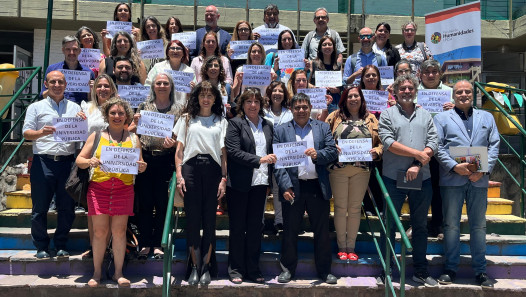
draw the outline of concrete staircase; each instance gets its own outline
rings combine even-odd
[[[9,195],[8,205],[20,207],[0,211],[0,296],[35,296],[83,294],[87,296],[160,296],[162,281],[162,261],[153,259],[128,261],[124,273],[133,281],[132,290],[118,287],[114,282],[107,280],[98,288],[92,289],[85,286],[92,271],[92,261],[80,255],[89,247],[86,214],[77,214],[68,244],[72,256],[68,259],[36,260],[30,234],[31,210],[26,208],[31,199],[26,186],[21,182],[21,189]],[[172,296],[274,296],[281,293],[287,296],[380,296],[385,288],[376,285],[374,277],[381,272],[380,260],[376,252],[372,236],[379,237],[379,233],[369,234],[366,222],[362,220],[356,249],[361,260],[354,262],[333,259],[332,272],[340,278],[336,286],[322,285],[316,278],[313,257],[312,235],[307,217],[304,222],[306,233],[300,236],[298,245],[299,257],[297,280],[285,285],[277,283],[276,276],[280,273],[279,254],[282,239],[278,236],[263,236],[261,268],[268,282],[264,285],[244,283],[240,286],[230,283],[227,276],[228,242],[228,216],[217,216],[217,239],[216,243],[220,277],[206,288],[189,287],[183,278],[186,258],[184,229],[180,229],[175,239],[175,255],[173,263],[173,279]],[[524,231],[525,220],[510,217],[510,200],[489,197],[487,249],[488,275],[498,280],[495,290],[483,290],[474,284],[473,273],[470,266],[469,235],[465,232],[467,228],[466,217],[462,223],[461,265],[458,274],[458,285],[431,288],[420,287],[408,278],[406,288],[406,296],[433,296],[437,294],[451,296],[526,296],[526,238]],[[442,272],[443,256],[443,242],[435,238],[429,238],[428,245],[429,272],[436,277]],[[47,215],[50,236],[56,226],[56,214],[51,213]],[[273,219],[272,201],[267,202],[266,220]],[[410,254],[407,258],[407,275],[412,276],[412,260]],[[337,251],[335,234],[331,233],[331,243],[333,254]],[[378,217],[371,217],[372,226],[378,231]],[[408,212],[402,215],[404,225],[408,225]],[[184,228],[186,221],[183,212],[179,227]],[[395,250],[399,251],[399,236]],[[334,229],[331,215],[331,231]],[[395,282],[399,278],[395,272]]]

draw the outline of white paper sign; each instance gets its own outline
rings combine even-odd
[[[273,144],[273,153],[277,156],[277,160],[275,166],[278,169],[282,168],[295,167],[299,166],[306,165],[308,156],[304,153],[307,148],[307,141],[298,141],[300,142],[277,143]]]
[[[305,68],[304,57],[304,53],[302,49],[293,49],[289,50],[278,50],[279,64],[279,68],[281,69],[298,68]]]
[[[243,65],[243,85],[250,86],[268,86],[271,81],[271,66],[265,65]]]
[[[277,49],[278,38],[281,31],[280,29],[269,28],[265,28],[258,31],[260,35],[260,39],[257,41],[260,43],[264,46],[266,52],[267,51],[271,49]]]
[[[107,29],[108,33],[105,37],[111,39],[116,35],[117,32],[122,31],[129,33],[131,36],[132,32],[132,22],[111,21],[107,21],[106,31]]]
[[[297,93],[303,93],[309,96],[312,107],[312,109],[327,109],[327,103],[325,95],[327,94],[327,93],[326,89],[320,88],[311,88],[309,89],[299,89],[298,88]]]
[[[100,161],[105,171],[109,173],[114,173],[137,174],[138,172],[138,164],[140,153],[141,148],[128,148],[116,146],[102,146],[101,149]]]
[[[384,86],[389,85],[394,83],[394,71],[393,66],[379,66],[378,68],[380,73],[381,83]]]
[[[429,90],[418,90],[417,100],[417,104],[422,106],[425,109],[431,113],[438,113],[443,111],[443,104],[451,102],[451,90],[427,89]]]
[[[449,147],[450,156],[454,158],[458,162],[457,158],[469,157],[478,156],[478,160],[480,161],[480,165],[481,169],[477,172],[489,172],[488,155],[488,147],[479,146],[471,147],[460,146],[458,147]],[[465,159],[463,163],[467,161]]]
[[[316,71],[315,76],[315,86],[318,87],[338,87],[342,86],[342,72],[340,71]],[[281,64],[280,62],[280,66],[281,68]]]
[[[164,46],[163,41],[162,39],[158,39],[156,40],[152,40],[137,42],[137,47],[140,52],[141,59],[147,59],[164,58],[165,56]]]
[[[80,142],[85,141],[88,137],[88,125],[87,120],[83,119],[79,117],[57,117],[52,119],[52,123],[56,130],[53,134],[55,141],[60,142]]]
[[[372,148],[372,138],[358,138],[356,139],[339,139],[338,144],[342,151],[339,157],[339,162],[353,162],[368,161],[372,161],[372,155],[369,153]]]
[[[194,31],[192,32],[186,32],[176,33],[172,34],[172,41],[174,40],[178,40],[182,42],[184,46],[185,46],[190,50],[196,49],[196,32]]]
[[[141,116],[138,123],[137,130],[137,134],[145,135],[162,138],[168,137],[172,137],[172,130],[174,126],[175,115],[161,113],[149,111],[141,110],[140,112]]]
[[[195,74],[186,72],[170,70],[171,69],[164,69],[165,73],[167,73],[171,75],[174,82],[174,87],[177,92],[190,93],[191,93],[192,89],[190,85],[194,77],[194,75]]]
[[[134,85],[118,85],[118,91],[119,97],[129,102],[132,108],[137,108],[140,104],[146,100],[150,93],[150,86]]]
[[[67,85],[65,91],[68,92],[78,92],[89,93],[90,91],[89,83],[90,79],[90,72],[86,71],[59,69],[64,75],[66,80]]]
[[[362,88],[362,92],[367,105],[367,109],[370,111],[378,111],[380,112],[388,108],[388,91],[368,90],[363,90]]]
[[[251,44],[257,41],[253,40],[244,40],[242,41],[230,41],[230,49],[234,51],[231,56],[230,58],[233,59],[244,59],[246,60],[248,56],[248,50]]]
[[[87,67],[91,69],[99,69],[100,65],[101,56],[100,54],[100,50],[98,49],[82,48],[78,58],[79,63],[83,66]]]

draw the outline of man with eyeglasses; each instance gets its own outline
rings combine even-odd
[[[133,75],[134,71],[134,64],[129,58],[122,56],[114,58],[114,67],[113,69],[114,73],[112,78],[117,85],[134,85],[140,83],[140,79],[135,75]]]
[[[329,173],[326,166],[336,160],[338,156],[337,149],[328,124],[320,121],[311,119],[310,114],[312,108],[308,94],[299,93],[292,98],[291,105],[293,120],[280,125],[275,129],[273,143],[282,143],[302,141],[307,141],[307,148],[304,153],[308,158],[307,162],[302,166],[278,169],[274,169],[274,173],[279,189],[279,196],[282,203],[282,210],[284,226],[280,263],[282,271],[278,278],[278,283],[289,283],[294,277],[298,262],[297,241],[305,211],[307,212],[314,235],[315,265],[318,276],[322,281],[328,284],[337,284],[337,278],[331,274],[331,248],[329,236],[329,213],[330,207],[329,200],[332,196],[329,180]]]
[[[257,27],[253,30],[254,38],[259,40],[260,36],[260,31],[266,28],[277,29],[279,30],[279,32],[286,30],[292,31],[290,28],[279,23],[279,7],[275,4],[268,4],[264,9],[264,24]],[[267,53],[271,52],[275,52],[278,50],[276,49],[271,49],[266,51]],[[293,35],[293,37],[295,43],[295,38]],[[276,48],[277,48],[277,40],[276,42]]]
[[[305,37],[302,44],[302,49],[305,53],[305,57],[313,61],[317,56],[317,52],[318,46],[320,41],[323,36],[331,36],[336,43],[336,49],[338,57],[337,60],[338,65],[343,65],[343,57],[342,53],[346,50],[338,33],[328,27],[329,20],[329,16],[328,12],[325,8],[321,7],[314,12],[314,17],[313,21],[316,25],[315,30],[309,32]]]
[[[46,71],[46,76],[51,72],[56,70],[65,69],[81,71],[85,71],[90,73],[90,85],[92,84],[94,79],[95,79],[95,75],[92,70],[88,67],[81,65],[78,58],[81,52],[81,45],[79,40],[74,36],[68,35],[63,38],[62,43],[62,51],[64,55],[64,61],[55,64],[49,65]],[[64,97],[78,104],[82,101],[88,101],[88,93],[82,92],[65,92]],[[49,92],[45,83],[42,87],[41,95],[40,93],[41,98],[46,98]]]
[[[360,83],[361,73],[364,67],[368,65],[383,66],[387,66],[387,62],[384,56],[378,53],[376,53],[372,50],[374,42],[375,36],[370,28],[364,26],[359,32],[358,39],[362,47],[346,61],[344,69],[343,78],[345,84]]]
[[[436,115],[434,119],[439,138],[437,158],[440,164],[440,186],[443,200],[444,220],[444,256],[445,260],[443,274],[439,277],[438,282],[443,285],[454,283],[460,260],[460,222],[463,205],[465,200],[469,223],[470,237],[471,266],[475,272],[475,280],[481,287],[494,288],[494,280],[490,279],[486,273],[486,217],[489,174],[495,166],[498,158],[500,138],[493,116],[489,113],[472,107],[473,99],[473,85],[465,79],[455,83],[453,90],[454,108]],[[487,148],[488,172],[483,172],[471,162],[459,163],[450,155],[450,148],[460,146],[481,146]]]
[[[191,57],[197,56],[201,48],[201,44],[204,37],[206,33],[210,31],[214,31],[217,35],[219,42],[218,46],[219,46],[222,55],[226,55],[226,49],[231,39],[231,35],[226,31],[222,29],[218,26],[218,20],[220,16],[218,9],[213,5],[208,5],[205,10],[205,20],[206,26],[202,28],[196,30],[196,49],[192,51]]]
[[[379,136],[384,146],[383,163],[383,181],[398,215],[407,196],[410,208],[410,218],[413,230],[412,240],[413,252],[413,265],[414,269],[413,280],[428,287],[437,286],[437,282],[428,274],[426,257],[427,243],[427,217],[432,195],[432,189],[428,162],[437,150],[438,143],[437,134],[431,115],[424,109],[414,103],[417,91],[418,81],[416,77],[406,74],[397,77],[393,85],[394,92],[397,104],[389,108],[381,113],[379,123]],[[394,222],[391,218],[389,226],[388,235],[391,242],[395,242],[395,233]],[[418,180],[422,182],[409,188],[403,186],[405,181],[412,182]],[[377,277],[377,284],[385,283],[385,275]],[[385,237],[381,241],[383,254],[386,250]],[[386,205],[383,213],[387,213]]]

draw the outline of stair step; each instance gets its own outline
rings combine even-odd
[[[526,256],[526,236],[522,235],[494,235],[488,234],[486,238],[487,244],[487,254],[499,256]],[[30,233],[30,228],[14,228],[0,227],[0,247],[4,250],[32,250],[34,247]],[[67,248],[71,251],[83,252],[87,250],[89,246],[88,233],[86,229],[72,229],[70,232],[70,237]],[[376,253],[376,247],[370,234],[363,233],[359,233],[357,239],[356,248],[357,254],[372,254]],[[262,252],[275,252],[280,253],[282,236],[269,236],[265,235],[262,239],[262,244],[261,248]],[[313,252],[313,233],[307,232],[298,237],[298,252]],[[216,249],[219,251],[227,251],[229,248],[229,230],[216,230]],[[427,254],[431,254],[442,255],[444,252],[443,241],[430,237],[428,240]],[[186,250],[186,238],[184,233],[179,233],[174,237],[175,250],[179,252]],[[461,241],[461,255],[470,255],[469,243],[470,239],[469,234],[463,234],[460,239]],[[331,249],[333,253],[337,252],[336,236],[334,232],[330,232],[330,239]],[[400,254],[400,237],[398,233],[397,234],[395,250]],[[54,234],[54,230],[49,230],[50,237]],[[375,236],[379,242],[379,233],[375,233]],[[54,248],[52,240],[50,249]]]
[[[488,203],[487,208],[486,215],[512,215],[512,209],[514,201],[502,198],[488,198]],[[401,214],[410,214],[409,204],[406,200],[402,207]],[[462,209],[462,214],[465,215],[467,214],[466,206],[465,202]],[[432,212],[430,207],[429,214],[433,213]]]
[[[89,275],[93,269],[92,259],[83,259],[80,253],[74,253],[69,258],[63,259],[54,258],[43,260],[37,260],[34,256],[37,250],[1,250],[0,255],[0,275],[39,275],[43,276],[54,275]],[[359,261],[343,261],[333,258],[331,271],[336,276],[365,277],[376,276],[381,272],[379,255],[369,254],[361,254]],[[487,272],[490,277],[506,279],[520,277],[526,277],[526,257],[500,256],[487,256]],[[147,259],[149,260],[129,260],[124,269],[124,274],[128,276],[142,276],[147,278],[162,275],[163,260]],[[279,253],[266,252],[261,254],[260,265],[263,276],[274,277],[280,274]],[[313,253],[299,253],[296,274],[297,278],[306,277],[316,277],[316,272]],[[185,275],[187,254],[182,251],[176,251],[172,264],[172,275],[181,279]],[[438,275],[442,272],[444,261],[443,255],[427,255],[429,263],[428,268],[431,275]],[[461,256],[459,269],[457,273],[458,277],[472,277],[473,273],[470,256]],[[227,277],[228,251],[217,251],[216,255],[218,263],[219,277]],[[412,275],[412,257],[407,255],[406,262],[407,275]]]
[[[227,279],[214,280],[206,287],[189,286],[180,276],[172,277],[171,296],[193,296],[202,295],[220,297],[246,297],[257,296],[264,297],[287,296],[299,296],[306,297],[329,296],[336,297],[351,296],[370,297],[384,295],[385,287],[377,285],[374,277],[339,277],[337,285],[327,285],[314,278],[298,278],[287,284],[278,284],[276,276],[266,277],[267,284],[262,285],[248,282],[238,285],[233,284]],[[5,296],[55,296],[59,291],[61,296],[91,297],[128,296],[138,295],[151,296],[161,296],[162,278],[161,274],[151,277],[130,276],[131,289],[141,289],[132,291],[126,288],[119,288],[113,281],[103,280],[98,288],[94,289],[88,288],[86,284],[90,277],[84,274],[77,275],[53,276],[43,278],[36,275],[8,275],[0,277],[0,284]],[[434,289],[420,286],[407,277],[405,287],[407,296],[433,297],[437,296],[493,296],[508,297],[523,296],[526,292],[526,280],[516,279],[498,279],[493,290],[482,290],[479,286],[474,284],[473,277],[456,279],[456,284],[444,286]],[[396,277],[394,284],[398,295],[399,281]]]
[[[32,207],[31,192],[30,190],[17,190],[19,191],[15,191],[6,193],[6,207],[9,209],[31,209]]]

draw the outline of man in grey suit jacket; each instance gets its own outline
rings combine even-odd
[[[497,161],[499,149],[499,134],[493,116],[485,111],[473,109],[472,105],[473,97],[473,87],[468,81],[463,80],[456,83],[453,89],[453,95],[455,102],[455,108],[436,115],[434,119],[439,138],[438,158],[440,165],[440,183],[443,202],[444,224],[444,246],[446,258],[444,272],[437,281],[442,284],[449,284],[454,281],[460,258],[460,221],[462,207],[465,199],[467,208],[468,219],[470,223],[470,247],[472,259],[472,266],[475,271],[477,283],[484,287],[493,287],[493,281],[486,275],[486,224],[487,194],[489,175]],[[474,147],[479,146],[488,147],[488,172],[480,172],[468,163],[458,164],[450,154],[450,148],[460,146]]]
[[[337,149],[328,124],[317,120],[310,119],[311,106],[309,97],[304,94],[297,94],[292,98],[291,107],[294,119],[277,127],[274,133],[273,143],[283,143],[301,141],[307,141],[307,149],[304,153],[309,157],[306,165],[274,170],[275,177],[279,188],[280,198],[282,205],[284,228],[280,263],[283,271],[278,278],[278,282],[287,284],[294,276],[298,261],[297,248],[297,240],[304,214],[306,209],[314,233],[315,259],[316,270],[320,279],[329,284],[336,284],[337,280],[331,273],[331,252],[329,234],[329,200],[332,196],[329,179],[329,173],[325,167],[337,159],[338,155]]]

